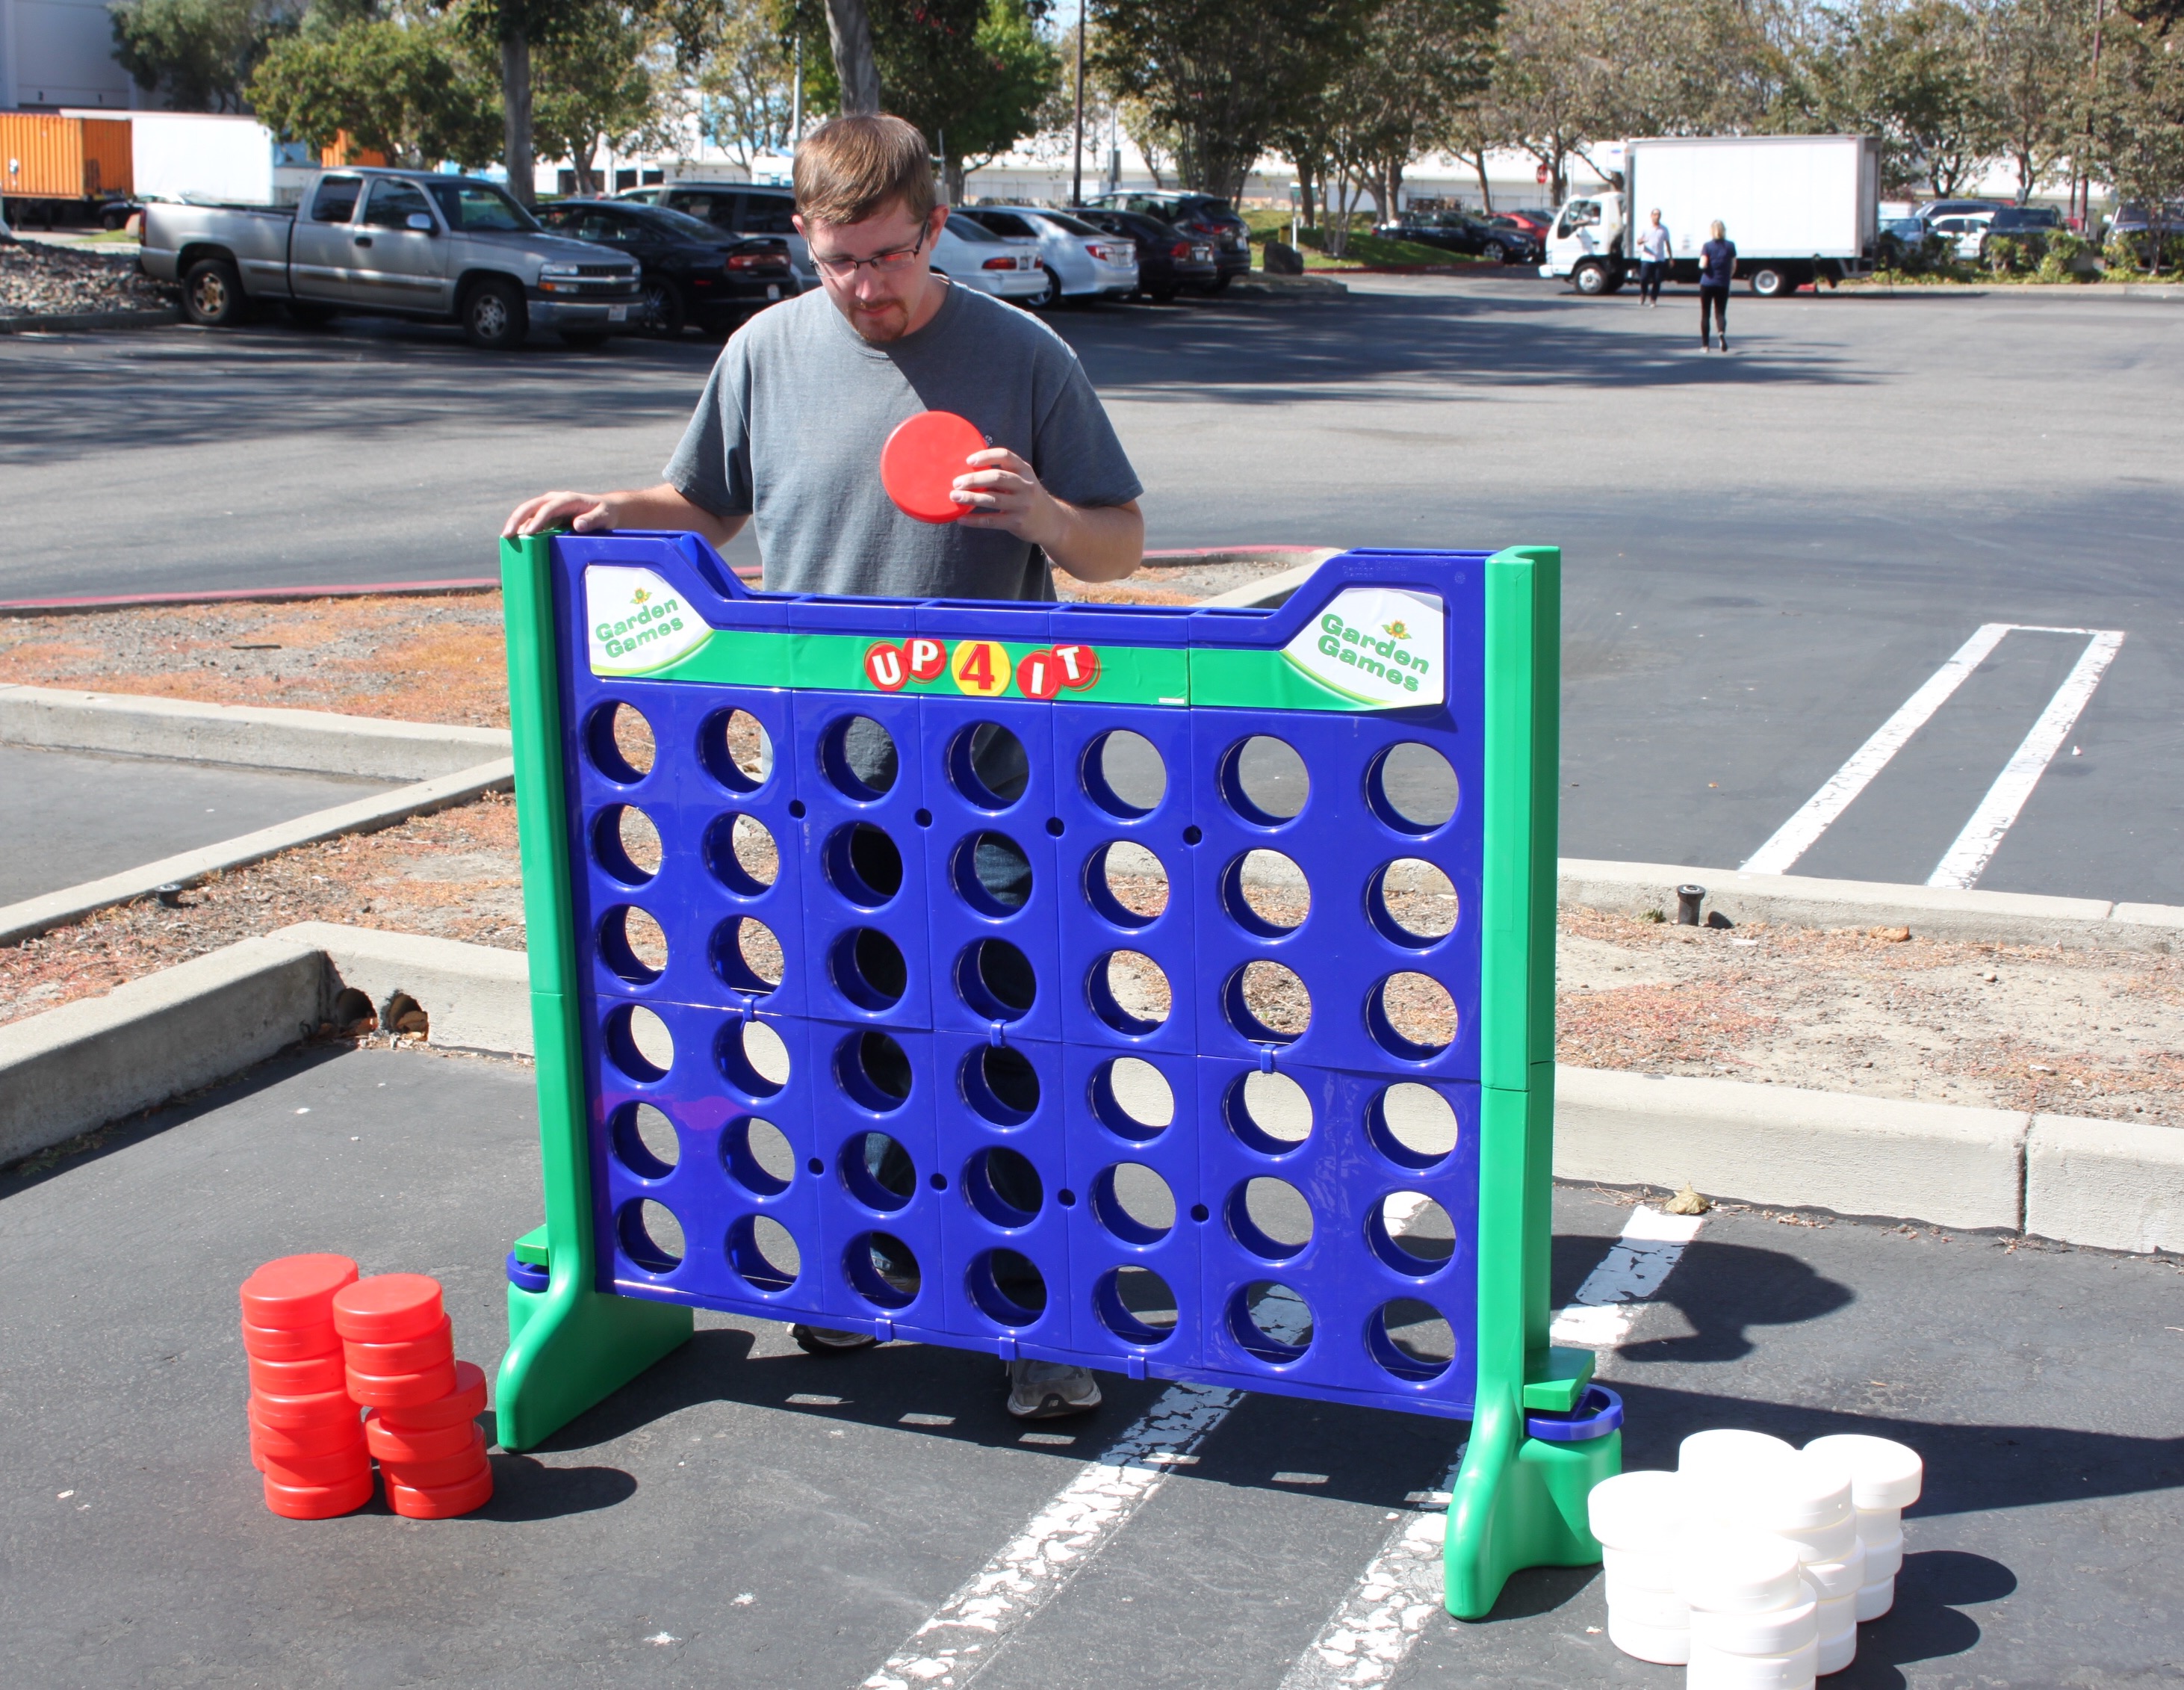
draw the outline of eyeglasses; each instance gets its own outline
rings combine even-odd
[[[861,266],[869,265],[878,274],[899,273],[911,265],[918,256],[928,231],[922,230],[917,240],[909,247],[889,250],[866,258],[811,256],[815,268],[827,277],[839,281],[853,279]]]

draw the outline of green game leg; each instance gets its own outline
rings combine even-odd
[[[1512,1402],[1490,1414],[1483,1409],[1474,1428],[1451,1503],[1445,1562],[1445,1601],[1449,1613],[1461,1620],[1481,1620],[1490,1612],[1512,1573],[1529,1567],[1590,1565],[1599,1561],[1602,1553],[1587,1525],[1587,1498],[1594,1485],[1620,1470],[1620,1432],[1567,1444],[1523,1436],[1523,1412]]]

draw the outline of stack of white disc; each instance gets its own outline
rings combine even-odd
[[[1658,1471],[1636,1471],[1610,1477],[1593,1487],[1588,1500],[1590,1529],[1602,1546],[1608,1637],[1618,1649],[1640,1659],[1681,1665],[1690,1658],[1689,1609],[1675,1587],[1674,1548],[1685,1523],[1684,1491],[1678,1475]]]
[[[1854,1598],[1855,1619],[1861,1621],[1880,1618],[1892,1608],[1895,1576],[1903,1561],[1902,1509],[1917,1501],[1922,1489],[1923,1464],[1916,1452],[1896,1442],[1864,1435],[1848,1434],[1817,1438],[1805,1450],[1840,1464],[1849,1472],[1857,1533],[1863,1552],[1862,1579]]]
[[[1858,1540],[1851,1473],[1829,1451],[1811,1449],[1780,1459],[1760,1475],[1750,1505],[1757,1524],[1797,1553],[1802,1574],[1817,1595],[1817,1671],[1823,1676],[1842,1670],[1851,1664],[1856,1654],[1856,1593],[1864,1581],[1864,1553]]]
[[[1814,1590],[1800,1577],[1797,1554],[1789,1544],[1769,1534],[1707,1526],[1685,1537],[1676,1558],[1676,1590],[1691,1608],[1688,1684],[1691,1690],[1812,1690],[1817,1670],[1817,1601]]]

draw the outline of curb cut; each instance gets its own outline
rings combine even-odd
[[[0,334],[66,332],[148,328],[176,325],[182,321],[178,307],[165,309],[0,317]]]
[[[1719,1198],[1970,1229],[2026,1232],[2061,1242],[2137,1253],[2184,1250],[2184,1130],[1754,1085],[1557,1066],[1556,1178],[1607,1184],[1675,1187],[1686,1181]],[[10,1163],[247,1068],[315,1030],[343,990],[362,990],[382,1010],[398,990],[416,1000],[429,1017],[428,1046],[526,1057],[533,1052],[526,953],[401,933],[307,922],[232,945],[92,998],[0,1027],[0,1163]]]

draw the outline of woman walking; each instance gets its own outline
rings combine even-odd
[[[1662,224],[1659,209],[1651,211],[1649,226],[1638,237],[1640,300],[1642,305],[1658,306],[1662,278],[1672,253],[1669,232]]]
[[[1726,353],[1726,300],[1734,275],[1736,248],[1726,237],[1724,223],[1717,219],[1711,225],[1711,237],[1701,248],[1700,298],[1701,306],[1701,350],[1708,350],[1709,312],[1719,332],[1720,349]]]

